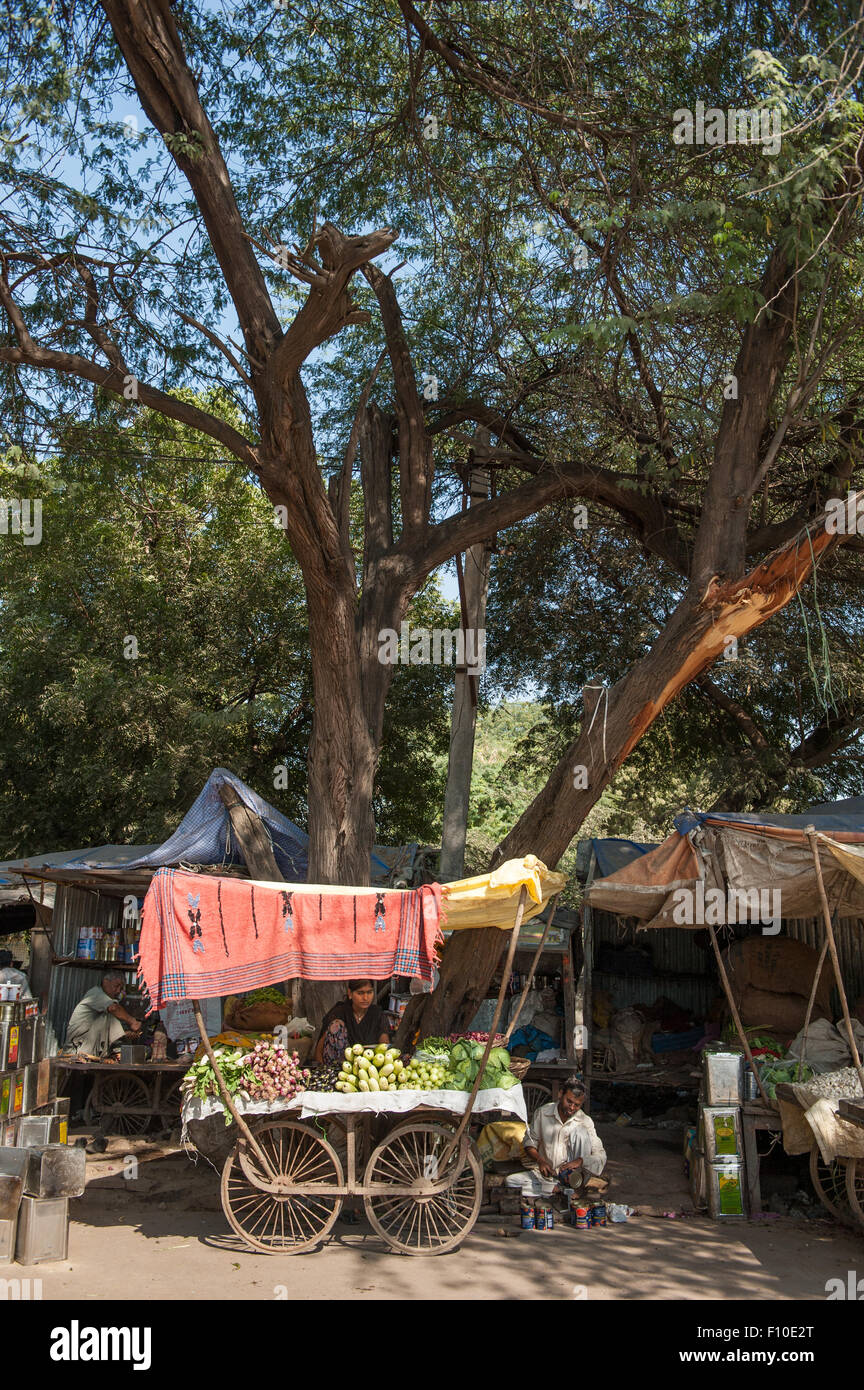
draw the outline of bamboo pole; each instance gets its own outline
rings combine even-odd
[[[731,987],[719,948],[713,924],[706,924],[709,932],[711,941],[728,1004],[732,1013],[734,1023],[744,1050],[748,1063],[755,1077],[760,1094],[766,1105],[770,1103],[757,1069],[740,1017],[732,992]]]
[[[550,900],[550,909],[548,921],[545,923],[542,935],[531,964],[527,979],[514,1014],[504,1035],[504,1047],[507,1045],[520,1016],[532,984],[538,963],[550,929],[554,915],[555,909],[554,905],[559,895],[555,894]]]
[[[224,1080],[203,1021],[200,1003],[197,999],[192,1001],[195,1018],[206,1054],[213,1068],[223,1101],[241,1133],[258,1158],[269,1178],[274,1181],[277,1176],[265,1154],[246,1122],[238,1110]]]
[[[826,934],[849,1043],[854,1065],[864,1092],[864,1070],[858,1051],[852,1026],[844,984],[842,979],[830,911],[824,884],[815,831],[814,827],[808,827],[806,832],[812,851],[818,887],[825,925]]]
[[[523,883],[520,893],[514,925],[511,934],[496,1006],[483,1056],[461,1120],[439,1163],[439,1170],[445,1169],[452,1153],[461,1139],[470,1121],[473,1104],[479,1089],[489,1056],[494,1045],[494,1040],[501,1014],[507,986],[510,978],[518,937],[522,922],[527,895],[527,889]]]
[[[806,1059],[806,1043],[813,1009],[820,978],[828,950],[828,940],[827,935],[822,945],[816,968],[804,1022],[802,1043],[799,1064],[803,1065]]]

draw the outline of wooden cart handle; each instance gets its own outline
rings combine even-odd
[[[234,1120],[238,1129],[258,1158],[271,1181],[276,1181],[277,1175],[246,1122],[237,1109],[223,1077],[204,1024],[200,1003],[197,999],[191,1002],[204,1049],[214,1071],[223,1102]]]

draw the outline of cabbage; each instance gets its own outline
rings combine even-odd
[[[488,1062],[489,1066],[495,1065],[504,1069],[509,1069],[510,1063],[510,1055],[507,1049],[500,1046],[496,1046],[491,1050]]]

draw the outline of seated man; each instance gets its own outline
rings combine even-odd
[[[141,1022],[132,1016],[118,1001],[125,984],[124,976],[118,972],[109,972],[102,976],[101,983],[88,991],[77,1004],[69,1020],[66,1037],[66,1048],[75,1050],[78,1054],[103,1055],[128,1032],[138,1034],[142,1027]]]
[[[561,1185],[576,1191],[585,1190],[601,1194],[610,1185],[602,1176],[607,1160],[605,1150],[592,1121],[583,1111],[585,1089],[574,1075],[562,1083],[558,1100],[540,1106],[534,1114],[523,1139],[523,1155],[526,1166],[548,1179],[557,1178]]]

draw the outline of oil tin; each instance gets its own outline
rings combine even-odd
[[[547,1227],[547,1214],[548,1208],[543,1202],[535,1203],[534,1214],[534,1229],[538,1231],[545,1231]]]
[[[707,1048],[703,1053],[703,1078],[706,1103],[710,1105],[740,1104],[743,1097],[743,1056],[742,1052],[720,1047],[715,1049]]]
[[[22,1199],[19,1213],[15,1257],[17,1263],[29,1265],[50,1261],[66,1260],[68,1251],[68,1198],[40,1198],[24,1195]]]
[[[96,960],[96,944],[90,927],[82,926],[79,930],[76,957],[79,959],[92,960]]]
[[[522,1229],[531,1230],[535,1229],[535,1213],[533,1200],[528,1199],[523,1199],[520,1204],[520,1223]]]
[[[15,1073],[7,1073],[0,1078],[0,1117],[8,1118],[10,1114],[12,1093]]]
[[[17,1022],[5,1021],[0,1021],[0,1073],[17,1068],[20,1046],[20,1027]]]
[[[34,1047],[36,1039],[36,1015],[32,1013],[24,1015],[20,1024],[20,1033],[18,1065],[22,1069],[33,1062],[34,1054]]]
[[[712,1163],[728,1159],[740,1159],[742,1152],[741,1119],[740,1106],[710,1106],[706,1105],[702,1109],[700,1119],[700,1145],[704,1150],[706,1162]]]
[[[29,1112],[36,1108],[39,1103],[38,1099],[39,1079],[39,1063],[30,1062],[24,1069],[24,1091],[23,1112]]]
[[[590,1220],[592,1226],[607,1226],[607,1214],[605,1202],[598,1201],[593,1203],[589,1210]]]
[[[58,1074],[58,1069],[55,1060],[51,1058],[45,1058],[33,1064],[37,1069],[37,1097],[34,1108],[40,1108],[49,1104],[56,1098]]]
[[[10,1074],[12,1079],[9,1101],[9,1117],[13,1118],[22,1114],[24,1107],[24,1085],[25,1071],[21,1069]]]
[[[18,1022],[20,1017],[20,1007],[18,1003],[14,1001],[4,1001],[0,1003],[0,1025],[7,1023],[13,1024]]]
[[[15,1252],[17,1223],[17,1215],[16,1219],[0,1220],[0,1266],[12,1263]]]
[[[746,1197],[744,1171],[744,1165],[738,1159],[730,1161],[719,1162],[706,1166],[708,1206],[709,1214],[715,1219],[746,1218]]]
[[[59,1116],[52,1115],[30,1115],[22,1116],[18,1123],[18,1145],[22,1148],[43,1147],[50,1144],[65,1142],[60,1140],[61,1125],[66,1124]]]
[[[5,1148],[12,1147],[17,1147],[17,1143],[19,1119],[10,1119],[12,1120],[0,1121],[0,1146]]]
[[[0,1172],[0,1221],[16,1221],[23,1189],[23,1179],[20,1174],[6,1173]],[[6,1150],[7,1154],[13,1150]]]
[[[45,1198],[68,1198],[82,1196],[86,1181],[86,1151],[79,1147],[69,1147],[64,1144],[51,1144],[43,1147],[34,1147],[24,1150],[28,1158],[28,1167],[23,1180],[25,1193],[30,1196]]]
[[[33,1062],[40,1062],[45,1058],[46,1036],[46,1015],[39,1013],[34,1020],[34,1033]]]

